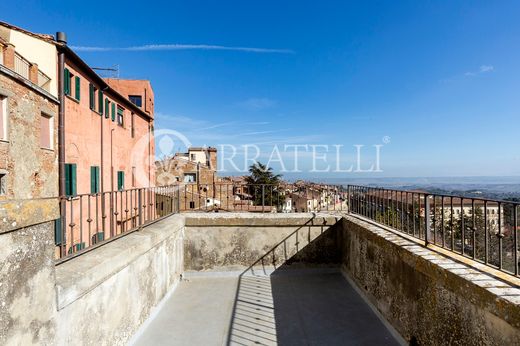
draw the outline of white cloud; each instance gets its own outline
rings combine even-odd
[[[480,69],[477,71],[466,72],[465,75],[469,77],[474,76],[485,73],[493,72],[494,70],[494,66],[490,65],[482,65],[478,68]]]
[[[202,44],[148,44],[148,45],[121,47],[110,47],[88,46],[71,46],[72,50],[87,52],[96,52],[119,51],[161,51],[184,50],[212,50],[235,51],[258,53],[269,53],[292,54],[296,53],[293,50],[289,49],[257,48],[259,47],[239,47]]]
[[[276,106],[277,102],[274,100],[267,98],[251,98],[244,101],[237,103],[237,106],[249,110],[261,110],[271,108]]]

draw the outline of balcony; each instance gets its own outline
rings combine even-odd
[[[284,345],[405,344],[444,344],[448,339],[454,344],[513,345],[520,339],[520,280],[509,260],[516,256],[504,239],[516,233],[509,225],[517,219],[501,200],[496,210],[500,216],[498,235],[508,233],[502,238],[502,249],[491,245],[493,239],[480,243],[478,234],[462,237],[438,224],[444,215],[440,206],[446,201],[449,210],[456,207],[449,198],[428,195],[387,190],[350,187],[347,192],[348,210],[333,210],[330,204],[320,212],[305,213],[175,212],[145,223],[133,231],[87,248],[57,265],[52,262],[54,252],[52,220],[1,235],[10,238],[3,249],[6,292],[7,328],[0,333],[0,341],[19,341],[29,337],[36,343],[65,344],[135,344],[222,345],[277,344]],[[469,207],[480,202],[462,202],[461,213],[471,213]],[[494,202],[487,201],[484,216]],[[480,229],[468,227],[465,231]]]

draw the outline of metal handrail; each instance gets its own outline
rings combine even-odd
[[[515,201],[499,200],[422,192],[380,188],[352,185],[347,185],[349,208],[350,213],[360,215],[383,225],[388,226],[398,231],[424,241],[425,246],[432,244],[477,261],[486,265],[515,276],[519,277],[518,230],[518,211],[520,203]]]

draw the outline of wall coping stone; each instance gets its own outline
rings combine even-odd
[[[347,215],[344,220],[355,224],[367,231],[370,237],[384,241],[390,246],[397,247],[401,253],[404,261],[414,261],[416,270],[439,280],[441,285],[462,295],[468,296],[468,294],[477,295],[482,299],[480,305],[517,328],[520,328],[520,279],[511,276],[465,257],[450,252],[431,244],[426,247],[422,241],[380,225],[377,225],[362,217]],[[475,290],[468,290],[472,285]]]
[[[321,226],[326,225],[331,226],[341,219],[342,215],[335,215],[327,213],[246,213],[242,212],[222,213],[199,213],[194,212],[190,213],[183,213],[186,220],[185,227],[199,227],[203,226],[212,227],[219,227],[223,226],[227,227],[240,226],[254,227],[273,226],[297,226],[306,225],[311,220],[310,226]]]
[[[56,287],[58,311],[77,300],[132,263],[145,253],[173,235],[184,232],[184,216],[176,214],[168,217],[144,228],[95,249],[56,266]]]
[[[42,198],[38,199],[8,200],[0,201],[0,234],[12,231],[29,226],[46,222],[59,218],[59,202],[58,198]]]

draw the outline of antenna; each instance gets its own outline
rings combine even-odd
[[[92,69],[96,71],[101,77],[106,78],[113,78],[118,79],[119,77],[119,73],[120,69],[118,64],[116,64],[111,67],[107,68],[99,67],[92,67]]]

